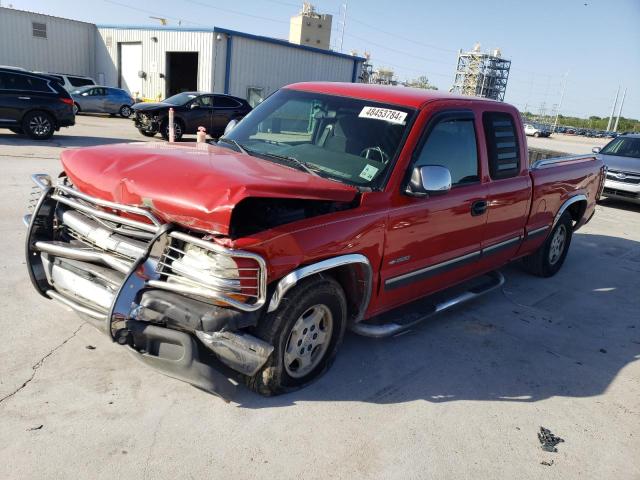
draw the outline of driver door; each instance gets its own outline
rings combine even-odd
[[[473,112],[464,110],[439,111],[428,121],[422,139],[415,150],[410,168],[431,165],[445,166],[451,173],[453,187],[446,193],[417,197],[402,193],[398,206],[391,209],[386,234],[387,238],[381,272],[381,290],[382,304],[392,307],[414,300],[464,280],[477,273],[481,246],[487,220],[486,204],[488,187],[481,182],[483,169],[476,133],[479,129]]]
[[[187,122],[185,133],[196,133],[200,126],[205,127],[207,134],[212,135],[213,125],[212,126],[213,110],[213,95],[201,95],[192,101],[189,105],[189,109],[185,115]],[[194,109],[193,105],[197,105]]]

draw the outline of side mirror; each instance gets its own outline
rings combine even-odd
[[[435,165],[426,165],[428,166],[416,167],[413,169],[409,183],[406,192],[409,196],[422,197],[429,195],[434,195],[443,194],[447,192],[451,189],[452,183],[450,171],[446,167]]]
[[[601,149],[601,147],[593,147],[592,150],[592,152],[596,154],[600,153]]]
[[[226,135],[229,133],[234,129],[238,122],[238,120],[234,119],[230,121],[229,121],[226,127],[225,126],[224,134],[222,135]]]
[[[192,103],[190,106],[191,111],[192,110],[197,109],[201,106],[200,105],[196,103]]]

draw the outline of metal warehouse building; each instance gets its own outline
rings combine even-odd
[[[184,90],[196,90],[228,93],[248,100],[253,105],[286,84],[303,81],[331,81],[356,82],[361,73],[364,58],[268,37],[254,35],[217,27],[207,29],[136,26],[97,25],[42,14],[0,7],[0,65],[10,65],[43,72],[89,75],[99,84],[124,88],[139,97],[156,100]]]
[[[151,98],[163,97],[185,90],[198,90],[222,92],[245,98],[254,103],[286,84],[295,82],[319,80],[351,82],[357,81],[364,58],[339,53],[328,50],[294,44],[287,41],[244,33],[217,27],[210,29],[187,29],[111,26],[98,26],[99,39],[96,54],[96,71],[98,75],[104,74],[105,82],[109,85],[120,85],[133,93],[140,92],[142,97]]]
[[[20,67],[31,70],[55,73],[57,72],[91,76],[95,75],[95,61],[97,29],[94,24],[8,8],[0,7],[0,64]]]

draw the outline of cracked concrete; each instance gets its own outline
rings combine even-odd
[[[10,151],[15,157],[0,157],[0,231],[3,237],[3,254],[0,258],[0,398],[9,397],[0,404],[0,478],[7,479],[219,478],[344,479],[482,478],[640,479],[640,208],[604,201],[591,224],[576,234],[564,269],[550,280],[530,277],[514,266],[503,269],[507,280],[502,293],[497,291],[469,305],[433,318],[402,337],[378,341],[348,334],[332,369],[322,379],[297,393],[264,399],[243,390],[231,404],[146,368],[91,326],[84,327],[74,314],[35,293],[26,274],[23,253],[24,231],[20,219],[29,196],[31,172],[58,173],[58,160],[18,156],[54,157],[59,147],[30,144],[0,133],[0,156]],[[98,119],[104,122],[104,137],[136,138],[131,121],[80,117],[74,136],[88,135],[95,144]],[[542,451],[536,437],[541,425],[565,439],[555,454]],[[31,377],[25,389],[10,395]]]
[[[6,400],[14,396],[23,389],[34,379],[38,369],[42,367],[47,358],[48,358],[61,348],[68,342],[77,335],[81,328],[83,328],[84,324],[82,324],[69,336],[60,343],[53,348],[45,355],[41,358],[33,365],[31,366],[32,372],[29,378],[25,381],[16,389],[10,393],[0,398],[0,404]]]

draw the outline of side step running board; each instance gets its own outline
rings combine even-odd
[[[393,336],[408,330],[430,317],[438,313],[445,311],[454,306],[461,304],[479,297],[502,286],[506,280],[500,272],[496,271],[484,275],[490,278],[490,282],[469,289],[450,298],[446,299],[434,304],[428,312],[413,319],[406,323],[399,323],[393,322],[378,324],[363,322],[355,324],[350,328],[354,333],[365,336],[375,338],[384,338]]]

